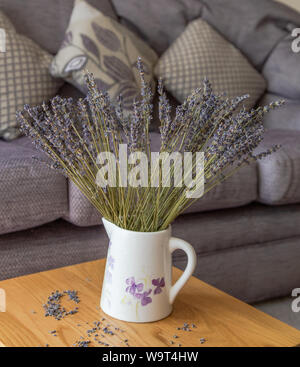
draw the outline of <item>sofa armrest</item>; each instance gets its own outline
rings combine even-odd
[[[268,129],[272,130],[273,129],[296,130],[300,131],[300,101],[285,99],[285,104],[278,109],[270,111],[264,118],[264,126]],[[266,105],[274,101],[283,99],[283,98],[274,94],[267,93],[260,101],[259,104],[261,106]]]
[[[294,38],[288,33],[276,46],[272,51],[263,67],[262,74],[267,79],[268,85],[268,90],[270,93],[279,94],[287,98],[295,100],[300,100],[300,53],[292,52],[292,45]],[[290,28],[296,28],[300,26],[300,19],[297,25],[290,25]]]
[[[265,138],[258,151],[265,151],[273,145],[280,144],[282,147],[276,152],[257,162],[258,172],[258,201],[266,204],[275,205],[300,203],[300,135],[300,131],[271,130],[266,133]]]

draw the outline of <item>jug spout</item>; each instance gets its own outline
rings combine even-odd
[[[114,230],[114,229],[119,228],[116,225],[109,221],[104,218],[102,218],[102,221],[106,231],[109,238],[110,240],[111,238],[111,236]]]

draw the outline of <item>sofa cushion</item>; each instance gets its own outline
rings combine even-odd
[[[6,51],[1,54],[0,63],[0,136],[7,140],[12,140],[20,135],[16,120],[16,110],[22,109],[24,104],[35,105],[40,104],[54,96],[63,83],[62,79],[54,78],[49,74],[49,69],[53,56],[43,49],[30,39],[16,32],[15,28],[4,13],[0,11],[0,29],[4,29],[6,34]]]
[[[273,129],[298,130],[300,131],[300,101],[285,99],[285,104],[278,109],[272,110],[267,114],[265,115],[264,120],[264,126],[269,129]],[[264,106],[269,104],[272,102],[277,101],[283,99],[280,96],[268,93],[259,101],[259,106]]]
[[[290,33],[289,26],[293,22],[296,26],[300,26],[300,13],[291,8],[272,0],[211,0],[201,0],[205,5],[202,12],[202,17],[238,48],[239,48],[250,61],[255,66],[260,70],[271,52],[278,42]]]
[[[273,207],[257,203],[253,203],[245,206],[228,210],[227,209],[201,213],[185,214],[177,218],[172,225],[172,235],[184,239],[193,245],[197,253],[202,255],[222,250],[247,246],[254,244],[284,239],[286,238],[300,236],[300,204]]]
[[[160,58],[155,68],[155,72],[156,76],[162,78],[166,89],[172,93],[179,101],[183,102],[191,92],[202,85],[204,79],[207,78],[211,83],[216,94],[221,94],[225,92],[229,98],[233,98],[247,94],[249,94],[249,98],[244,103],[247,109],[252,108],[263,93],[266,87],[266,83],[264,79],[242,54],[237,48],[225,39],[206,22],[200,18],[191,22],[184,31]]]
[[[13,233],[0,236],[0,280],[43,271],[94,260],[102,258],[106,256],[107,252],[108,239],[104,227],[81,228],[72,225],[62,220],[58,220],[30,230]]]
[[[265,150],[276,144],[281,144],[282,148],[275,153],[265,158],[258,162],[258,175],[259,185],[258,200],[263,203],[273,205],[299,203],[300,201],[300,143],[300,131],[269,130],[260,149]]]
[[[100,213],[96,209],[81,192],[73,182],[69,181],[69,209],[67,214],[62,217],[69,222],[74,224],[78,226],[91,226],[98,225],[102,223]]]
[[[218,185],[213,189],[207,193],[186,210],[186,213],[194,213],[219,209],[239,207],[250,203],[256,200],[257,196],[257,172],[255,163],[241,168],[234,174],[224,182]]]
[[[0,234],[12,232],[40,225],[54,220],[64,215],[68,211],[67,181],[62,175],[50,169],[42,163],[32,159],[32,155],[41,156],[35,149],[28,138],[24,137],[12,142],[8,142],[0,141]]]
[[[0,9],[8,15],[18,32],[30,38],[50,53],[55,54],[58,50],[64,37],[64,34],[73,8],[74,0],[26,0],[26,5],[23,0],[0,0]],[[117,19],[116,15],[109,0],[88,0],[89,3],[105,14]]]
[[[300,100],[300,52],[293,52],[291,45],[294,39],[291,35],[288,35],[278,43],[267,60],[263,68],[262,72],[264,76],[268,81],[268,91],[272,93],[279,94],[287,98],[298,100]]]
[[[198,278],[244,301],[250,303],[268,299],[273,299],[285,296],[290,296],[292,289],[299,287],[300,269],[299,265],[300,249],[300,236],[297,237],[287,238],[280,240],[254,244],[224,251],[218,251],[198,256],[197,265],[193,274]],[[180,260],[176,258],[175,265],[183,270],[186,266],[186,259],[183,255]]]
[[[187,24],[192,20],[200,16],[203,5],[201,1],[197,0],[124,0],[111,0],[118,14],[121,18],[121,22],[135,31],[141,36],[160,54],[164,52],[171,44],[184,30]]]

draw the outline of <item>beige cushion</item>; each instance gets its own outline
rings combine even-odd
[[[49,72],[49,66],[54,57],[42,49],[30,39],[16,32],[14,27],[7,17],[0,11],[0,28],[5,29],[6,48],[5,52],[0,52],[0,137],[10,140],[18,136],[19,132],[17,128],[16,117],[16,110],[22,109],[24,104],[37,105],[54,96],[64,81],[52,77]]]
[[[84,83],[84,75],[83,70],[86,69],[94,74],[97,84],[100,89],[107,89],[112,99],[115,99],[119,94],[123,94],[124,104],[124,108],[130,108],[134,98],[138,96],[140,92],[140,83],[138,71],[136,67],[137,56],[141,56],[145,67],[147,81],[153,82],[153,67],[157,60],[157,55],[151,48],[130,31],[111,18],[106,16],[96,9],[84,1],[77,1],[74,7],[64,41],[52,64],[51,71],[52,75],[62,77],[67,81],[78,87],[81,91],[86,92],[86,87]]]
[[[245,102],[246,108],[251,108],[262,94],[266,88],[266,84],[263,78],[250,64],[237,48],[226,40],[201,18],[191,22],[184,31],[161,57],[155,69],[156,76],[163,78],[165,87],[181,102],[195,89],[202,86],[202,81],[206,76],[211,82],[215,92],[220,93],[226,92],[229,97],[234,97],[246,94],[250,94],[250,98]]]

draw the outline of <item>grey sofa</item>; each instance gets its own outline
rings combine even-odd
[[[249,60],[264,76],[268,83],[268,90],[260,103],[266,103],[274,99],[285,97],[288,104],[280,111],[269,115],[265,122],[269,130],[263,145],[267,148],[274,143],[281,143],[283,147],[279,152],[256,164],[243,168],[226,182],[217,187],[176,220],[173,226],[174,235],[185,239],[193,244],[198,255],[198,262],[195,275],[245,301],[252,302],[286,295],[300,285],[300,127],[300,54],[292,54],[290,32],[293,27],[300,27],[300,14],[271,0],[163,0],[140,0],[111,0],[111,6],[107,5],[107,12],[136,32],[161,54],[184,29],[188,22],[198,17],[202,17],[239,48]],[[104,257],[106,253],[107,240],[99,215],[71,182],[34,160],[32,156],[37,154],[27,138],[23,137],[11,142],[0,141],[0,280],[12,277]],[[0,8],[10,17],[16,28],[53,54],[57,51],[62,40],[72,8],[73,0],[27,0],[24,8],[24,0],[0,0]],[[63,95],[80,96],[79,92],[66,83],[59,93]],[[185,265],[185,257],[179,252],[174,255],[174,263],[182,269]],[[154,143],[159,138],[155,130],[152,135]],[[94,0],[89,2],[97,7],[98,2]]]

